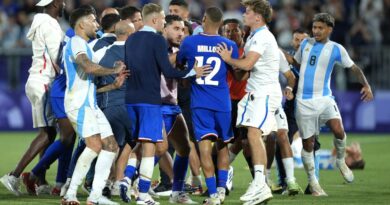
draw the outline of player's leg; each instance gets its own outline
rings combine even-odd
[[[92,162],[99,154],[101,150],[102,146],[100,131],[98,120],[96,117],[96,112],[88,107],[82,107],[81,109],[68,112],[67,111],[67,115],[73,126],[78,136],[83,138],[86,145],[86,147],[79,157],[76,164],[71,180],[69,187],[62,201],[63,204],[75,204],[79,203],[76,196],[78,188],[81,184],[90,167]]]
[[[271,132],[270,135],[264,136],[263,139],[265,142],[267,157],[267,162],[265,174],[266,178],[266,181],[269,187],[272,188],[273,182],[271,178],[271,168],[274,160],[275,152],[276,139],[276,134],[275,132]]]
[[[301,152],[302,159],[305,170],[308,177],[309,186],[313,196],[325,196],[327,195],[321,187],[315,174],[314,149],[315,136],[319,134],[319,111],[312,107],[310,100],[304,101],[298,99],[296,107],[296,117],[299,130],[301,138],[302,138],[303,148]]]
[[[334,100],[330,98],[327,102],[328,106],[320,116],[320,121],[326,121],[326,124],[331,130],[334,135],[334,145],[336,149],[336,165],[339,169],[343,176],[346,182],[350,183],[354,180],[354,176],[352,171],[348,167],[345,162],[346,139],[347,138],[342,122],[338,107]]]
[[[185,178],[189,162],[189,156],[191,148],[190,143],[189,134],[185,120],[182,114],[178,114],[175,118],[172,128],[169,133],[168,138],[175,150],[176,154],[174,161],[173,168],[173,179],[172,194],[170,197],[170,203],[176,203],[191,204],[196,203],[190,199],[188,195],[184,193],[184,188]]]

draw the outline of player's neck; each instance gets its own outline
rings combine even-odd
[[[83,39],[88,42],[90,40],[88,36],[83,32],[79,32],[81,31],[77,28],[76,27],[75,34]]]
[[[251,30],[249,31],[253,32],[260,28],[264,26],[265,26],[267,25],[261,22],[258,23],[254,24],[256,25],[251,26]]]
[[[55,19],[57,19],[59,15],[58,16],[58,12],[54,9],[45,9],[44,13],[48,14],[50,16]]]
[[[329,41],[329,38],[325,38],[325,39],[317,41],[315,42],[325,44]]]
[[[218,28],[216,28],[208,26],[207,27],[205,24],[203,33],[209,35],[219,35],[218,32]]]

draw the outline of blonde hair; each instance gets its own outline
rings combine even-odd
[[[151,15],[153,14],[162,12],[163,10],[161,6],[153,3],[149,3],[145,5],[142,10],[142,15],[144,19],[146,19]]]

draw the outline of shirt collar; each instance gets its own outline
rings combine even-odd
[[[144,25],[142,29],[139,31],[145,31],[157,33],[157,30],[152,27],[145,25]]]
[[[116,41],[111,45],[121,45],[119,46],[125,45],[125,41]]]
[[[116,37],[116,35],[112,33],[103,33],[103,36],[102,34],[101,38],[106,37]]]

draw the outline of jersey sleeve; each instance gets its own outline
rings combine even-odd
[[[76,59],[78,55],[82,54],[86,54],[87,52],[87,45],[85,41],[79,37],[73,37],[70,42],[71,43],[72,53],[73,56],[71,57],[74,59]]]
[[[283,73],[288,72],[290,69],[290,67],[285,56],[283,52],[279,49],[280,61],[280,71]]]
[[[259,53],[262,57],[266,49],[270,46],[268,41],[261,35],[256,34],[252,37],[253,39],[249,47],[249,51],[252,51],[258,53]]]
[[[45,22],[47,23],[42,24],[41,27],[45,44],[45,46],[52,62],[57,62],[58,55],[61,44],[64,36],[62,30],[57,29],[57,27],[53,25],[49,22]]]
[[[348,53],[344,47],[340,45],[337,45],[340,50],[340,61],[341,65],[345,68],[351,68],[354,64],[353,60],[350,57]]]
[[[298,64],[301,64],[302,58],[302,51],[306,45],[307,41],[307,39],[305,39],[301,42],[300,46],[296,52],[294,56],[294,58]]]

